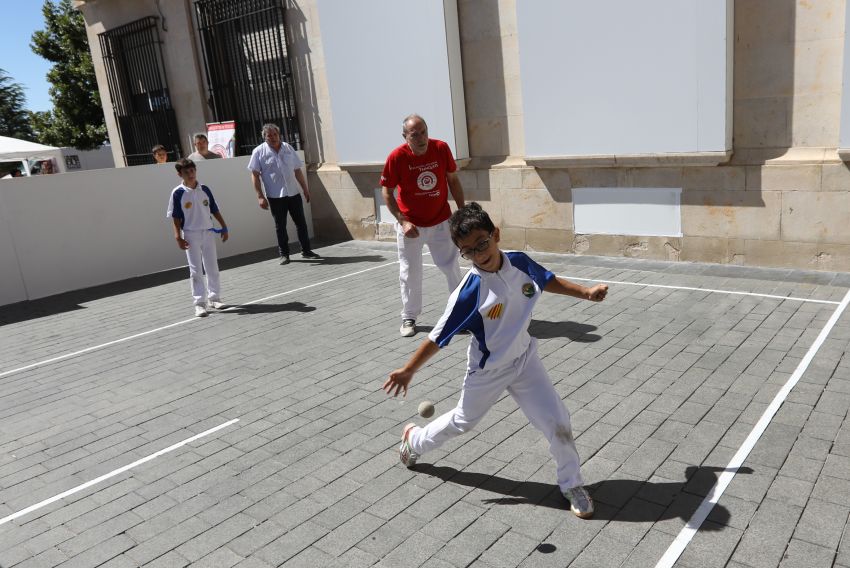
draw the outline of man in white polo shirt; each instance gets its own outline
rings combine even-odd
[[[299,187],[308,203],[310,202],[310,195],[302,169],[303,164],[291,145],[281,140],[279,126],[270,123],[263,126],[262,133],[265,142],[253,150],[248,166],[251,172],[252,184],[257,196],[259,206],[263,209],[270,209],[275,223],[281,265],[289,264],[290,258],[287,229],[287,213],[291,216],[296,228],[302,251],[302,257],[309,259],[319,259],[319,255],[312,251]]]

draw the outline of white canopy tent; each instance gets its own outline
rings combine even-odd
[[[59,148],[26,141],[4,136],[0,136],[0,162],[11,162],[9,161],[22,162],[24,165],[25,175],[30,175],[29,168],[29,160],[52,160],[57,171],[61,171],[61,151]]]

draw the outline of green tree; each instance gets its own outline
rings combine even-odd
[[[23,87],[18,83],[14,82],[4,69],[0,69],[0,135],[27,140],[33,140],[33,134],[28,117],[28,112],[24,109],[25,99]]]
[[[31,113],[31,121],[35,135],[40,142],[56,146],[70,146],[81,149],[93,149],[106,141],[107,133],[83,18],[81,13],[73,8],[71,0],[45,1],[42,8],[46,29],[33,33],[31,46],[32,51],[54,64],[46,77],[51,84],[50,93],[53,103],[52,111]]]

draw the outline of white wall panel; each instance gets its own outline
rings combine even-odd
[[[643,236],[664,236],[681,237],[681,188],[612,188],[587,187],[572,189],[574,209],[574,233],[579,234],[597,234]]]
[[[850,159],[850,9],[845,9],[845,30],[843,56],[843,68],[840,119],[839,152],[845,160]]]
[[[536,0],[532,2],[517,2],[517,10],[526,152],[528,157],[714,152],[725,152],[731,148],[731,75],[729,65],[732,42],[731,0],[610,0],[595,2],[572,0]]]
[[[465,110],[463,96],[456,0],[317,0],[323,52],[329,92],[338,163],[342,165],[382,164],[391,150],[403,142],[401,120],[409,114],[418,113],[426,119],[431,137],[447,141],[458,159],[468,157]]]
[[[18,281],[12,274],[11,255],[5,245],[0,245],[0,257],[4,275],[0,280],[0,304],[20,300],[20,280],[31,299],[142,275],[186,265],[185,253],[176,247],[170,221],[165,215],[171,189],[180,182],[173,164],[96,170],[0,181],[1,200],[0,235],[14,234],[14,254],[20,267]],[[230,230],[230,240],[217,246],[219,258],[276,246],[273,220],[269,212],[259,209],[246,167],[249,156],[230,159],[198,162],[198,179],[211,188]],[[305,203],[309,232],[313,234],[310,207]],[[294,240],[297,232],[289,219],[289,237]]]

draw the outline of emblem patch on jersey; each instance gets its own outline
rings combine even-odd
[[[535,294],[535,289],[533,284],[531,283],[525,283],[522,288],[522,292],[526,297],[530,298],[534,296]]]
[[[206,207],[210,206],[209,205],[209,201],[205,199],[203,202],[203,205]]]
[[[418,175],[417,180],[417,185],[419,189],[426,191],[432,190],[436,187],[437,183],[437,177],[433,172],[429,171],[424,171]]]
[[[492,320],[494,320],[498,318],[502,315],[503,311],[503,304],[499,303],[491,307],[491,308],[487,313],[487,317]]]
[[[188,201],[184,204],[184,208],[189,209],[192,207],[192,202],[190,201]]]

